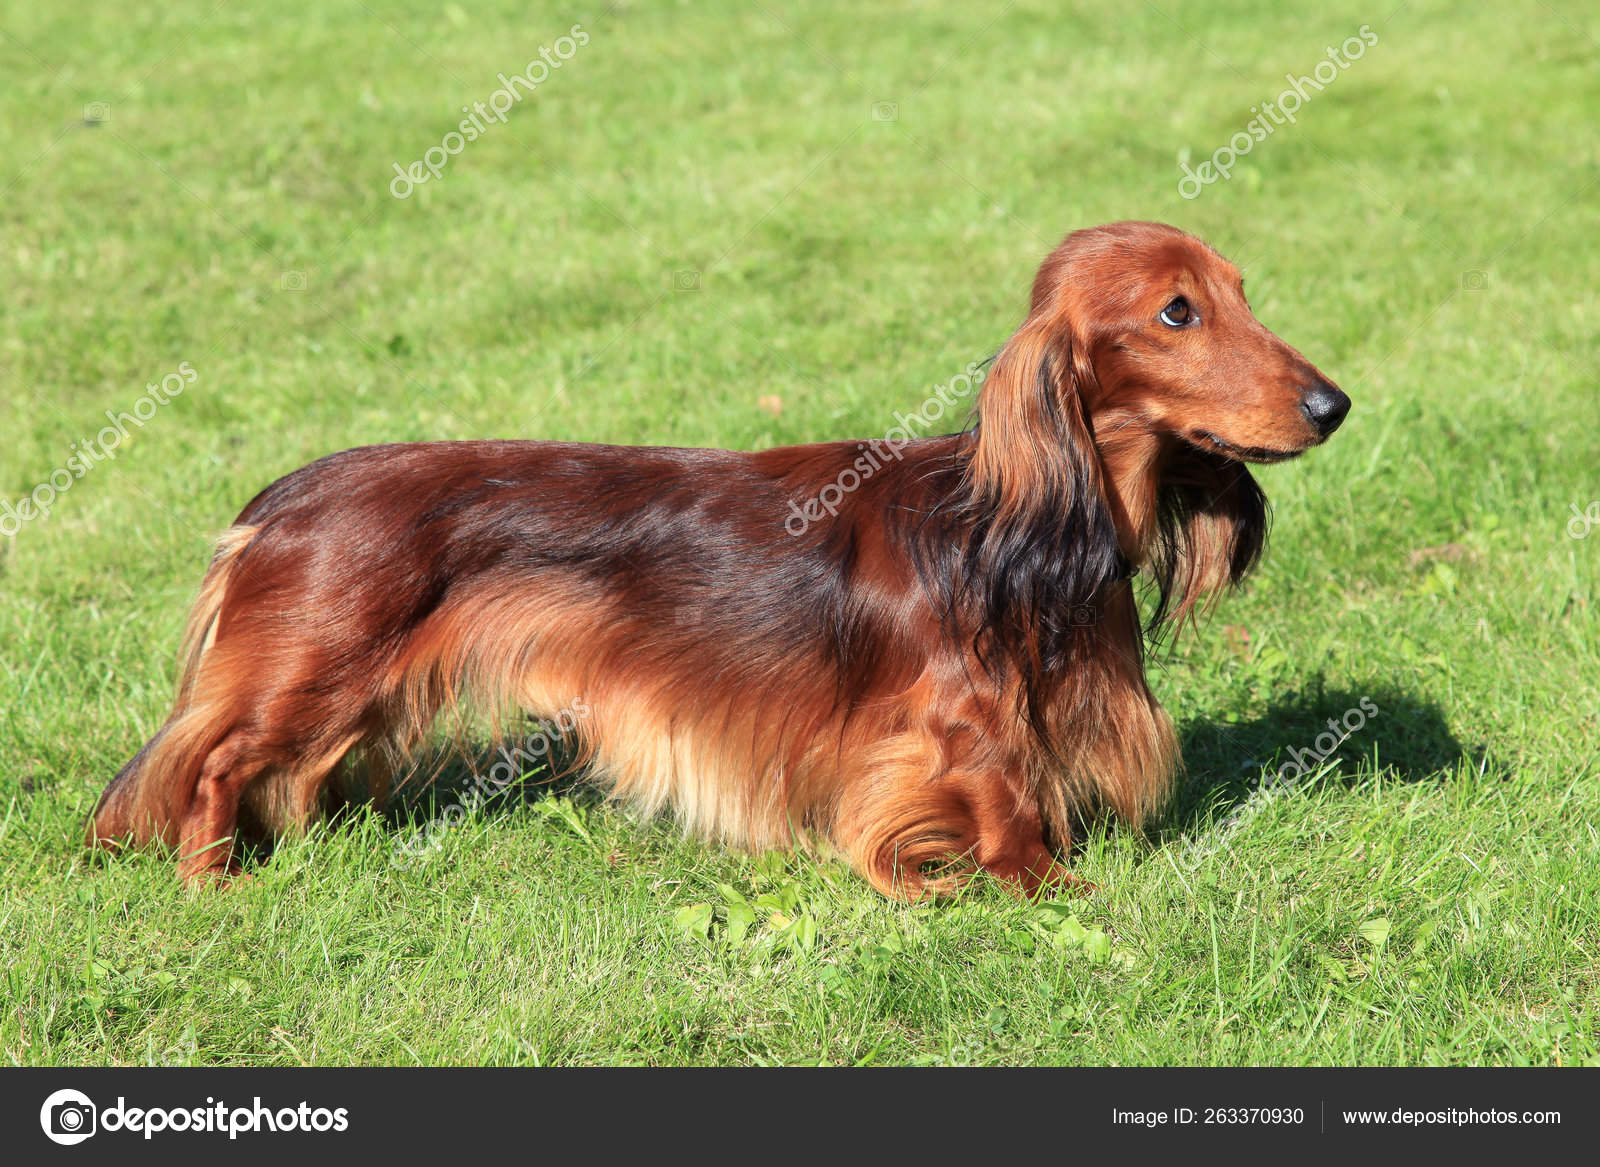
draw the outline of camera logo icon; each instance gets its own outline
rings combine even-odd
[[[1068,614],[1068,625],[1075,627],[1084,627],[1093,625],[1099,622],[1099,611],[1094,605],[1084,604],[1073,605]]]
[[[87,1096],[77,1090],[63,1089],[49,1095],[41,1108],[40,1121],[45,1135],[59,1145],[76,1145],[94,1135],[97,1129],[97,1107]]]
[[[701,274],[699,270],[685,269],[674,272],[674,288],[678,291],[698,291],[701,286]]]

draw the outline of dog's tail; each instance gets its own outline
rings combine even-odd
[[[224,711],[209,702],[196,701],[196,689],[203,661],[216,636],[218,624],[241,554],[260,529],[255,526],[234,526],[222,535],[187,624],[180,652],[180,675],[174,707],[165,724],[114,777],[101,796],[87,828],[87,845],[115,848],[158,840],[173,846],[177,841],[177,825],[192,796],[206,757],[226,733],[228,722]]]

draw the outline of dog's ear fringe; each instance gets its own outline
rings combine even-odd
[[[1037,314],[1029,318],[995,358],[978,398],[977,418],[956,514],[965,530],[959,561],[949,579],[948,611],[964,613],[963,623],[976,629],[972,648],[992,676],[1020,676],[1024,713],[1047,747],[1046,701],[1074,660],[1092,651],[1097,631],[1082,613],[1106,609],[1110,590],[1123,576],[1123,560],[1105,489],[1103,472],[1083,405],[1085,379],[1094,374],[1074,348],[1067,322]]]

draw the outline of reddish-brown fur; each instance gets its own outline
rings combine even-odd
[[[1124,223],[1071,234],[1040,268],[1028,317],[992,363],[969,432],[911,442],[797,535],[785,520],[865,455],[862,442],[838,442],[749,453],[496,441],[370,447],[333,455],[280,480],[251,502],[221,540],[191,619],[177,701],[167,723],[109,785],[91,823],[90,841],[109,846],[158,840],[176,848],[186,879],[235,874],[237,836],[293,831],[323,811],[348,754],[362,758],[375,799],[442,709],[517,706],[539,716],[581,706],[580,755],[602,787],[647,812],[672,811],[696,833],[750,849],[827,838],[884,894],[920,897],[985,869],[1026,893],[1070,879],[1059,857],[1082,818],[1106,810],[1136,824],[1164,801],[1179,757],[1171,725],[1146,685],[1131,573],[1144,571],[1158,592],[1157,619],[1178,620],[1250,567],[1265,537],[1264,501],[1242,462],[1289,457],[1325,439],[1349,401],[1251,315],[1235,268],[1198,240],[1160,224]]]

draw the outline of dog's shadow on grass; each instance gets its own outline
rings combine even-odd
[[[1296,786],[1311,782],[1353,784],[1372,773],[1373,761],[1386,780],[1408,782],[1437,780],[1465,760],[1480,768],[1488,764],[1483,747],[1465,747],[1450,729],[1439,705],[1391,688],[1329,689],[1318,676],[1301,691],[1283,694],[1259,717],[1233,723],[1202,718],[1181,725],[1179,736],[1187,768],[1160,833],[1170,840],[1193,835],[1212,822],[1224,820],[1263,788],[1291,796]]]
[[[1373,773],[1373,761],[1387,781],[1416,782],[1439,780],[1465,761],[1482,770],[1489,765],[1482,747],[1465,747],[1450,729],[1439,705],[1391,688],[1329,689],[1318,676],[1301,690],[1280,695],[1260,716],[1232,723],[1203,716],[1180,725],[1179,736],[1186,767],[1173,801],[1154,834],[1164,844],[1196,837],[1226,819],[1265,788],[1292,798],[1296,789],[1311,783],[1352,785]],[[570,738],[535,733],[520,744],[514,736],[504,745],[468,742],[424,748],[414,757],[379,814],[386,829],[407,839],[418,852],[458,823],[481,816],[504,814],[560,796],[584,806],[602,802]],[[334,819],[366,803],[357,777],[349,804],[335,808]]]
[[[602,802],[602,795],[588,782],[589,772],[579,759],[575,739],[547,731],[539,722],[529,721],[521,736],[512,733],[502,742],[475,740],[423,747],[409,761],[379,813],[386,827],[395,831],[451,824],[461,816],[500,814],[556,797],[566,797],[581,803]],[[365,786],[359,778],[354,784],[357,793]],[[359,793],[351,805],[362,803]]]
[[[354,756],[329,791],[325,805],[329,827],[336,827],[371,813],[396,841],[398,866],[410,866],[439,844],[449,832],[467,821],[504,814],[531,805],[565,806],[549,800],[563,797],[580,806],[598,804],[604,797],[588,780],[589,770],[580,763],[574,738],[558,733],[547,724],[530,719],[500,743],[469,737],[426,743],[408,758],[381,806],[375,805],[370,792],[371,760]],[[278,843],[269,832],[247,829],[240,836],[241,857],[247,870],[270,861]]]

